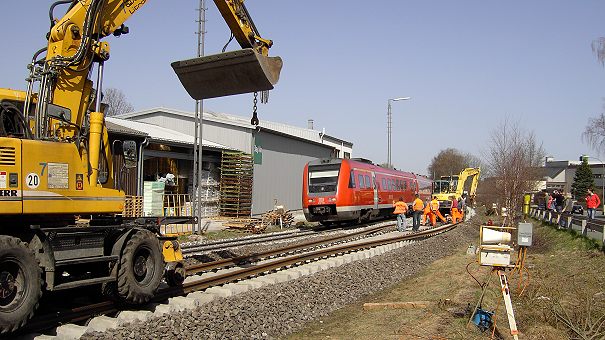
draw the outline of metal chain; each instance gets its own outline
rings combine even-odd
[[[259,120],[257,116],[257,110],[258,96],[258,92],[254,92],[253,107],[252,117],[251,122],[252,125],[258,126],[259,122]]]

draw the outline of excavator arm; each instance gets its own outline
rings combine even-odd
[[[473,177],[469,193],[471,196],[475,193],[478,183],[480,172],[480,168],[466,168],[459,173],[456,191],[456,197],[461,197],[465,188],[465,184],[469,177]]]
[[[237,94],[269,90],[278,82],[281,69],[283,64],[281,58],[268,56],[269,49],[274,43],[270,40],[262,38],[244,4],[244,0],[214,0],[215,4],[229,27],[233,35],[243,49],[243,50],[229,52],[171,63],[173,68],[185,88],[193,99],[205,99]]]
[[[149,1],[145,0],[77,0],[71,1],[59,0],[50,8],[51,24],[45,58],[36,60],[43,50],[36,54],[31,63],[28,91],[24,111],[29,112],[30,105],[36,105],[33,128],[35,139],[86,140],[88,147],[82,158],[91,166],[89,181],[93,186],[97,181],[99,158],[104,155],[105,159],[111,159],[101,100],[104,63],[110,58],[110,45],[101,39],[111,34],[118,35],[129,32],[123,23]],[[282,63],[280,57],[268,57],[268,51],[273,41],[261,38],[242,0],[214,0],[234,36],[244,49],[171,63],[187,92],[196,100],[272,89],[279,79]],[[59,4],[70,4],[67,13],[60,19],[53,19],[53,9]],[[89,75],[97,63],[97,83],[95,92]],[[33,82],[40,81],[36,100]]]

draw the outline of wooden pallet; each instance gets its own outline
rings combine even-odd
[[[221,161],[220,195],[219,208],[221,216],[236,217],[248,217],[251,215],[252,195],[253,169],[253,159],[251,155],[240,152],[223,151]]]
[[[144,215],[143,204],[143,196],[134,196],[127,195],[125,198],[125,202],[123,211],[122,215],[125,217],[141,217]]]

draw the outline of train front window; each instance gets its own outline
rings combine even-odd
[[[320,166],[309,166],[309,193],[314,193],[335,192],[338,184],[338,177],[340,168],[340,164],[334,164],[336,165]]]

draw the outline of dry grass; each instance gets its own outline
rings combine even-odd
[[[307,328],[289,337],[293,339],[487,339],[492,333],[482,333],[472,324],[467,326],[469,315],[463,315],[465,310],[470,311],[479,299],[481,288],[466,271],[467,264],[475,261],[476,256],[466,255],[466,247],[457,249],[456,255],[438,260],[418,275],[410,278],[391,288],[367,297],[358,303],[339,310],[326,318],[310,323]],[[509,275],[513,304],[521,339],[605,339],[605,257],[603,253],[594,249],[594,244],[553,228],[540,226],[535,223],[534,233],[535,245],[528,250],[529,284],[520,296],[518,286],[519,275]],[[504,339],[511,338],[498,281],[494,274],[483,302],[483,310],[497,310],[496,319],[497,326]],[[399,302],[432,300],[435,305],[424,309],[363,310],[362,305],[366,302]],[[481,283],[490,269],[473,263],[468,269]],[[525,274],[523,280],[527,283],[528,278]]]

